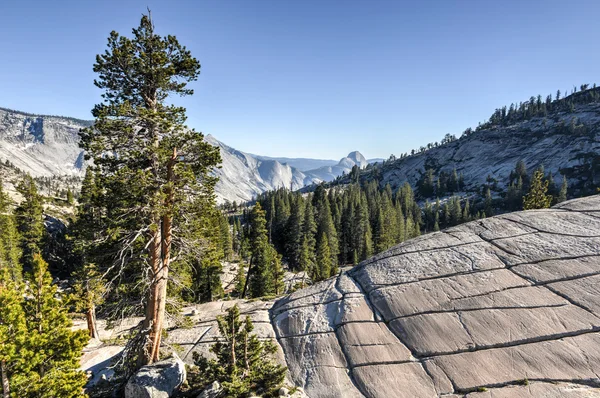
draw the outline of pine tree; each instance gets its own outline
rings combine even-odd
[[[332,274],[332,268],[333,268],[331,252],[329,243],[327,237],[324,233],[319,236],[317,244],[317,253],[316,258],[317,266],[315,271],[311,277],[315,282],[329,278]]]
[[[230,225],[226,217],[220,214],[219,221],[220,235],[221,249],[223,253],[223,259],[226,261],[230,261],[233,251]]]
[[[243,262],[240,262],[236,273],[236,279],[235,290],[239,297],[240,296],[241,296],[245,285],[246,283],[246,271]]]
[[[562,184],[560,189],[559,194],[557,198],[557,203],[560,203],[566,201],[567,199],[568,182],[567,181],[566,176],[563,176],[563,179]]]
[[[361,261],[365,260],[372,256],[373,254],[373,248],[372,235],[371,228],[370,224],[367,224],[366,232],[365,233],[363,239],[364,241],[362,247],[363,249],[361,255]]]
[[[449,215],[450,219],[448,225],[452,226],[460,224],[462,220],[462,210],[459,197],[452,196],[449,201],[450,214]]]
[[[300,259],[302,248],[302,232],[303,226],[305,205],[301,195],[293,195],[291,202],[291,206],[290,215],[287,221],[285,230],[286,230],[285,252],[291,269],[296,270],[300,269]]]
[[[96,265],[92,263],[83,263],[81,267],[75,272],[73,276],[75,280],[74,293],[76,300],[76,306],[79,311],[85,311],[86,319],[89,337],[95,339],[99,338],[96,319],[96,306],[100,305],[103,301],[105,292],[104,283]]]
[[[416,229],[415,228],[415,224],[413,220],[412,215],[408,215],[405,222],[406,240],[411,239],[417,236],[415,233]]]
[[[396,232],[395,243],[399,243],[404,241],[406,239],[405,220],[404,213],[403,215],[401,204],[396,200],[395,208],[396,228]]]
[[[386,250],[391,247],[396,243],[396,239],[398,235],[398,231],[397,222],[398,218],[395,210],[392,204],[391,198],[389,192],[384,192],[382,195],[380,212],[379,217],[380,228],[381,228],[378,241],[376,244],[376,250],[379,252]]]
[[[100,177],[97,184],[102,188],[109,223],[103,234],[113,239],[114,253],[112,264],[118,267],[129,265],[138,269],[134,274],[146,280],[140,286],[144,287],[145,318],[136,341],[131,343],[138,347],[128,352],[137,352],[137,367],[159,360],[159,350],[164,320],[172,252],[191,250],[196,246],[184,236],[177,241],[173,240],[173,228],[184,222],[182,215],[189,209],[190,198],[205,197],[204,203],[214,202],[213,189],[215,180],[209,173],[220,161],[219,150],[204,141],[202,134],[185,128],[185,108],[170,105],[170,95],[191,95],[194,91],[186,87],[187,83],[197,80],[201,64],[172,36],[162,37],[156,34],[150,15],[143,15],[139,27],[133,29],[133,38],[122,36],[113,31],[108,39],[108,50],[96,57],[94,70],[99,76],[94,85],[104,90],[102,103],[95,106],[92,112],[95,118],[94,126],[81,131],[82,146]]]
[[[459,187],[459,180],[457,172],[455,168],[454,168],[451,175],[448,185],[448,187],[449,191],[454,193],[454,192],[458,191]]]
[[[102,222],[99,209],[94,206],[94,197],[98,194],[94,176],[88,167],[82,183],[76,221],[71,225],[72,236],[75,241],[74,250],[78,258],[78,263],[73,276],[75,281],[74,288],[77,309],[84,312],[86,316],[88,330],[90,338],[99,338],[96,323],[96,306],[102,303],[105,291],[103,282],[97,266],[93,262],[97,248],[95,244],[95,240]]]
[[[326,197],[321,200],[318,209],[318,227],[317,250],[320,243],[326,238],[327,243],[326,244],[330,254],[331,260],[328,267],[320,264],[317,258],[317,266],[322,268],[324,270],[329,268],[329,273],[327,274],[321,273],[321,277],[324,279],[337,274],[338,256],[339,250],[337,232],[332,218],[329,201]]]
[[[268,241],[265,212],[257,202],[251,213],[250,237],[251,259],[246,283],[248,284],[251,297],[260,297],[282,293],[281,288],[283,277],[279,256],[275,249]],[[244,297],[246,288],[241,296]]]
[[[298,268],[310,275],[313,273],[316,266],[316,243],[317,225],[314,217],[313,208],[310,197],[306,200],[302,233],[302,249]]]
[[[21,248],[23,255],[22,259],[26,268],[30,269],[33,264],[33,255],[41,253],[43,240],[45,232],[43,217],[43,199],[39,194],[34,180],[31,176],[26,175],[17,187],[17,191],[23,196],[23,200],[15,211],[17,227],[21,237]]]
[[[529,193],[524,197],[523,204],[523,210],[538,209],[549,208],[551,204],[552,199],[552,195],[547,195],[548,185],[548,181],[544,179],[544,173],[540,170],[535,170],[532,180]]]
[[[86,332],[81,330],[75,331],[71,330],[72,324],[63,302],[56,298],[57,288],[52,285],[52,278],[47,269],[47,265],[39,254],[35,254],[32,259],[33,267],[32,273],[28,275],[29,288],[28,297],[25,302],[24,309],[28,335],[25,345],[32,356],[27,358],[29,371],[14,375],[12,389],[18,397],[84,397],[83,387],[87,380],[86,376],[79,368],[79,360],[82,354],[83,347],[87,344],[88,338]]]
[[[4,192],[4,187],[2,177],[0,174],[0,213],[4,214],[8,210],[9,204],[9,199],[8,195]]]
[[[283,385],[286,368],[277,364],[273,357],[277,350],[275,344],[270,341],[260,341],[253,331],[254,327],[250,317],[246,316],[245,320],[241,321],[239,307],[236,305],[227,310],[227,315],[217,317],[218,327],[223,340],[216,343],[211,347],[211,352],[216,355],[216,359],[207,359],[194,352],[194,361],[199,370],[190,372],[190,384],[197,387],[202,388],[215,380],[220,382],[226,397],[237,398],[259,395],[265,397],[277,397],[279,390]]]
[[[215,300],[222,296],[223,292],[221,280],[222,268],[221,260],[223,259],[223,252],[219,246],[218,242],[209,242],[202,254],[202,257],[198,259],[192,259],[193,266],[192,267],[195,271],[193,278],[193,289],[196,294],[195,301],[200,302],[210,302]]]
[[[489,190],[489,186],[486,190],[484,204],[484,212],[486,217],[490,217],[494,215],[493,208],[493,203],[490,188]]]
[[[23,303],[22,295],[19,291],[19,285],[12,279],[8,268],[2,259],[0,259],[0,374],[2,382],[2,387],[3,397],[10,397],[11,387],[13,375],[24,374],[27,370],[27,358],[31,355],[26,346],[28,336],[24,312],[22,307]]]
[[[470,206],[469,199],[467,198],[465,202],[465,205],[463,211],[462,218],[462,222],[467,222],[471,221]]]
[[[283,280],[284,275],[284,271],[281,263],[282,261],[282,257],[271,244],[270,248],[271,252],[271,262],[270,266],[271,268],[270,272],[272,276],[272,281],[273,287],[272,294],[277,296],[283,294],[285,286]]]
[[[70,188],[67,189],[66,200],[68,205],[73,205],[74,203],[74,198],[73,193]]]
[[[18,283],[22,278],[22,267],[20,262],[21,258],[20,237],[16,225],[14,215],[9,211],[8,196],[3,192],[2,183],[0,180],[0,260],[7,269],[12,280]]]

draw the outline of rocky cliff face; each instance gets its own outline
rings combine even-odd
[[[283,348],[292,379],[311,397],[522,397],[583,397],[600,396],[600,303],[600,195],[565,203],[554,209],[514,213],[473,222],[411,240],[374,257],[345,273],[279,300],[270,312],[277,338]]]
[[[254,155],[237,150],[226,145],[209,134],[205,141],[220,148],[223,162],[221,168],[215,171],[220,180],[215,188],[219,202],[230,201],[244,202],[251,200],[263,192],[280,188],[286,188],[296,190],[308,185],[324,181],[328,182],[345,173],[349,173],[353,166],[366,167],[368,163],[364,156],[357,151],[351,153],[333,166],[322,166],[315,169],[303,171],[286,163],[279,162],[285,158],[278,159]],[[288,159],[293,164],[305,165],[328,161],[322,161],[311,159]]]
[[[458,173],[463,173],[467,189],[475,190],[488,181],[488,177],[497,179],[499,188],[506,187],[509,181],[510,172],[514,169],[518,160],[523,160],[530,172],[539,166],[544,166],[546,173],[550,172],[559,185],[562,178],[560,174],[565,174],[569,180],[569,185],[597,185],[600,171],[600,106],[597,102],[588,104],[576,104],[572,112],[563,111],[506,126],[480,130],[457,140],[428,150],[424,152],[388,163],[379,168],[378,177],[382,186],[388,183],[395,189],[407,181],[414,187],[426,169],[431,168],[437,173],[441,171],[451,173],[455,167]],[[375,178],[372,173],[365,172],[363,178]],[[595,181],[589,181],[590,175]]]
[[[79,138],[78,133],[81,128],[89,126],[92,122],[70,118],[54,116],[32,115],[0,108],[0,161],[9,161],[18,168],[35,176],[45,176],[69,174],[77,174],[81,172],[83,165],[83,157],[82,152],[78,145]]]

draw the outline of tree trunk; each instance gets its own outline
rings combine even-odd
[[[250,259],[248,270],[241,298],[244,299],[246,294],[249,281],[251,273],[253,258],[253,254]]]
[[[167,296],[167,287],[172,236],[172,217],[171,210],[174,204],[174,192],[171,184],[174,180],[174,169],[178,151],[174,149],[168,165],[166,197],[164,204],[165,214],[158,218],[155,225],[160,226],[154,233],[150,246],[151,254],[151,265],[153,273],[146,310],[146,318],[144,322],[144,327],[149,330],[147,343],[143,350],[141,357],[143,366],[160,360],[160,348]]]
[[[92,303],[88,308],[86,312],[86,317],[88,329],[89,334],[90,338],[95,339],[99,338],[98,332],[97,329],[96,318],[95,305]]]
[[[139,366],[147,365],[154,362],[158,351],[156,346],[160,345],[162,322],[164,315],[160,310],[161,304],[160,300],[164,297],[161,293],[163,289],[162,284],[162,275],[164,267],[161,261],[161,239],[160,218],[154,223],[156,230],[152,234],[150,246],[150,257],[151,277],[150,286],[147,295],[146,312],[143,324],[143,328],[148,333],[146,341],[142,348],[139,359]]]
[[[235,368],[237,360],[236,357],[236,338],[237,332],[235,328],[235,321],[237,320],[232,317],[231,322],[231,328],[230,335],[231,341],[230,356],[231,366]]]
[[[0,365],[0,369],[2,381],[3,395],[4,398],[9,398],[10,396],[10,386],[7,371],[6,365],[6,361],[1,361]]]

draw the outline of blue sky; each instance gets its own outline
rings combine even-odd
[[[103,52],[111,29],[128,36],[148,6],[152,11],[158,33],[175,35],[201,61],[202,71],[193,97],[175,100],[188,108],[189,125],[240,150],[274,156],[329,158],[337,159],[356,149],[368,157],[389,157],[440,139],[447,133],[457,134],[487,118],[497,107],[528,99],[531,95],[555,93],[583,83],[599,83],[600,57],[599,1],[492,1],[482,0],[396,1],[230,0],[162,1],[107,0],[103,1],[0,1],[0,106],[36,113],[64,115],[87,119],[94,104],[99,102],[100,90],[93,86],[95,54]]]

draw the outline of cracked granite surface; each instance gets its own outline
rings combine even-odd
[[[377,255],[347,272],[277,301],[270,310],[270,317],[277,340],[283,349],[292,380],[311,397],[460,397],[475,398],[500,397],[600,397],[600,195],[563,203],[552,209],[513,213],[473,222],[416,238]]]

